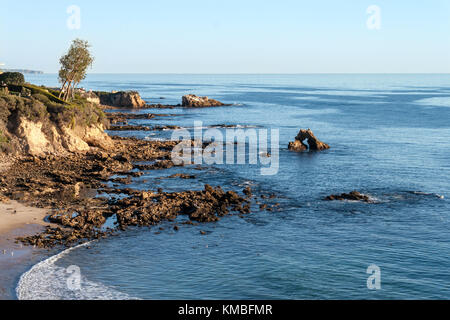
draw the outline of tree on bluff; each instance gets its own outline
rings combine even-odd
[[[69,50],[60,60],[61,68],[59,72],[59,80],[62,85],[59,97],[66,101],[74,98],[74,90],[81,81],[85,79],[88,67],[92,66],[94,59],[89,50],[90,46],[88,41],[77,39],[73,41]]]

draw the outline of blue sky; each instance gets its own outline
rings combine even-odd
[[[78,37],[90,41],[96,61],[91,72],[102,73],[373,73],[450,73],[450,0],[413,1],[399,0],[353,0],[279,1],[227,0],[191,0],[187,1],[169,0],[160,1],[148,0],[109,1],[99,0],[72,0],[14,1],[0,0],[0,62],[5,63],[7,68],[28,68],[57,73],[59,57],[67,50],[71,40]],[[81,10],[81,27],[78,31],[67,28],[67,8],[71,5],[77,5]],[[369,16],[366,11],[370,5],[377,5],[381,10],[381,30],[369,30],[366,23]]]

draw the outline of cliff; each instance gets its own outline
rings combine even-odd
[[[100,108],[93,103],[79,97],[69,104],[57,98],[58,92],[51,89],[26,84],[22,85],[8,85],[7,89],[0,91],[0,152],[11,156],[30,155],[60,155],[72,152],[86,152],[92,147],[107,149],[112,145],[112,141],[104,131],[108,125],[108,121]]]

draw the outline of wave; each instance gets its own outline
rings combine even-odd
[[[435,193],[430,193],[419,191],[407,191],[410,193],[416,195],[428,196],[432,196],[440,199],[445,199],[445,197],[446,196]]]
[[[71,275],[66,268],[56,266],[56,262],[74,250],[88,245],[92,242],[88,242],[66,250],[43,261],[35,265],[28,271],[21,276],[16,289],[16,295],[19,300],[133,300],[138,299],[118,291],[102,284],[90,281],[81,275],[80,286],[75,290],[68,284],[68,280]]]

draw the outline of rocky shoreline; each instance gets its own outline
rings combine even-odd
[[[183,192],[169,193],[162,190],[139,190],[127,188],[111,187],[108,182],[128,184],[133,177],[138,177],[150,170],[162,170],[176,166],[170,159],[171,151],[177,143],[176,141],[145,141],[134,138],[112,137],[108,148],[93,147],[90,151],[82,153],[71,153],[64,156],[42,155],[20,157],[0,178],[0,193],[6,198],[22,202],[35,207],[49,209],[51,213],[47,220],[51,223],[42,233],[16,239],[21,243],[41,248],[50,248],[56,246],[74,246],[93,239],[99,239],[133,226],[154,226],[163,221],[173,221],[175,231],[181,227],[175,221],[178,216],[185,215],[190,219],[182,224],[193,224],[218,221],[222,217],[230,214],[245,215],[251,212],[253,194],[251,188],[246,188],[241,195],[233,191],[225,191],[220,186],[214,187],[207,185],[200,191],[187,190]],[[143,114],[109,113],[108,117],[119,130],[128,129],[126,124],[129,119],[153,119],[157,115]],[[194,179],[197,177],[179,173],[168,178]],[[259,209],[272,210],[275,206],[269,203],[261,204],[258,200]],[[107,228],[103,227],[110,218],[115,221],[114,227]],[[126,178],[110,178],[115,175],[125,176]],[[150,164],[136,164],[136,162],[145,162]]]

